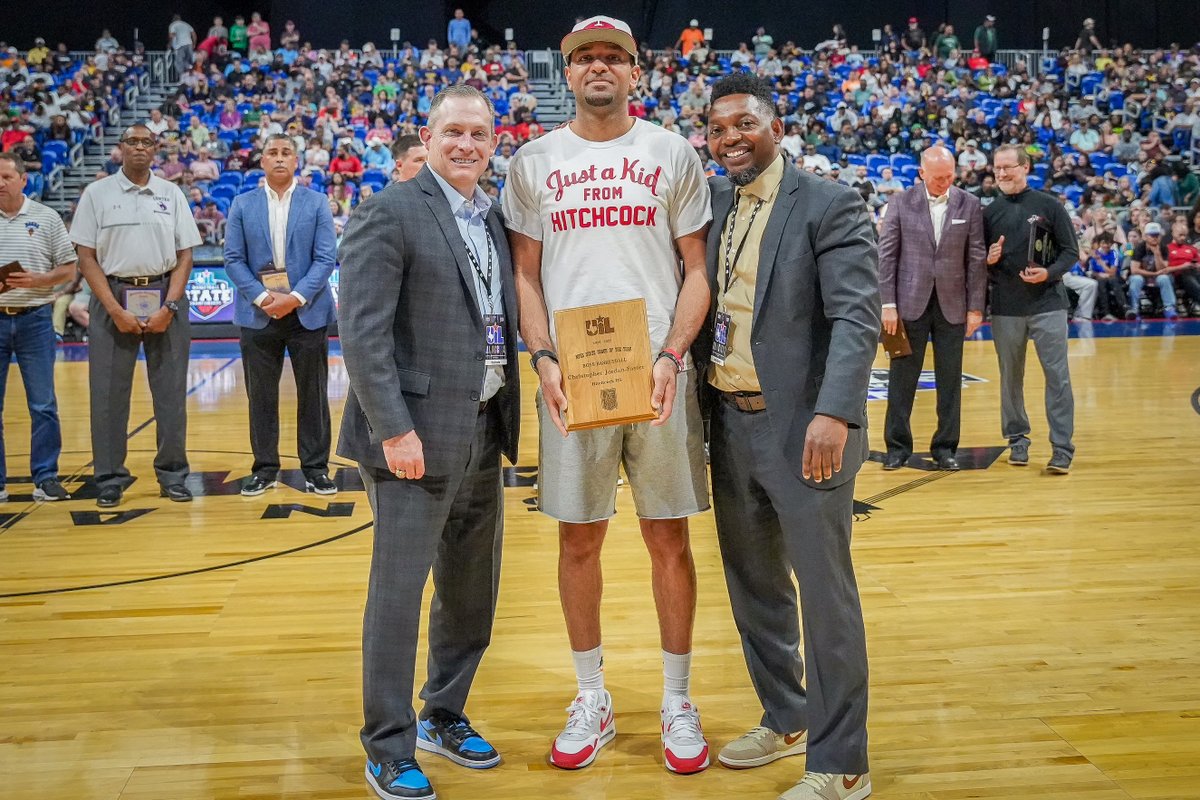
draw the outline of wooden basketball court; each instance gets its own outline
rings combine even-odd
[[[872,674],[870,728],[874,796],[888,800],[1200,798],[1200,544],[1200,336],[1183,335],[1190,323],[1165,329],[1106,326],[1137,336],[1073,339],[1070,352],[1077,407],[1077,460],[1069,477],[1041,474],[1049,454],[1038,370],[1031,349],[1027,396],[1034,425],[1033,466],[1020,470],[1003,462],[995,354],[989,341],[967,342],[963,402],[963,458],[976,468],[950,474],[912,468],[886,473],[869,463],[858,477],[854,550],[867,622]],[[0,795],[9,800],[228,800],[252,798],[367,798],[360,744],[360,630],[370,550],[370,512],[352,465],[341,463],[337,497],[306,496],[298,471],[282,476],[293,483],[249,500],[236,491],[250,464],[242,370],[235,346],[195,347],[188,427],[196,502],[182,506],[159,500],[151,466],[155,432],[142,370],[131,416],[130,466],[139,479],[116,512],[99,513],[90,484],[86,363],[66,360],[57,369],[64,433],[61,473],[77,500],[35,506],[28,479],[28,416],[16,367],[11,367],[5,413],[10,502],[0,508]],[[645,557],[626,489],[606,547],[605,646],[619,734],[593,766],[574,774],[550,768],[546,754],[575,688],[556,587],[556,525],[531,509],[537,450],[530,384],[520,469],[510,471],[501,612],[467,712],[506,758],[497,769],[475,773],[431,756],[421,762],[445,800],[541,798],[773,798],[801,776],[802,757],[739,773],[716,766],[697,776],[671,776],[663,767],[658,735],[661,665]],[[700,590],[692,689],[714,750],[758,722],[759,712],[732,623],[710,512],[692,521]],[[919,443],[932,433],[933,392],[919,394],[913,426]],[[285,379],[283,451],[294,453],[294,396]],[[336,429],[347,384],[337,358],[330,381]],[[872,444],[880,448],[884,402],[871,402]]]

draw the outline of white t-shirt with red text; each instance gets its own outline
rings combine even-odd
[[[683,278],[674,240],[703,228],[711,219],[710,194],[699,156],[683,137],[637,119],[628,133],[607,142],[592,142],[579,137],[566,125],[520,147],[511,161],[501,203],[507,227],[542,243],[541,281],[553,339],[557,342],[552,319],[555,310],[640,298],[646,301],[652,353],[664,347]]]

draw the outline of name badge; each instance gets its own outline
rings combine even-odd
[[[711,358],[712,363],[724,366],[728,353],[728,341],[729,331],[732,323],[731,315],[723,311],[717,311],[715,319],[714,337]]]
[[[505,324],[505,318],[503,314],[484,315],[485,333],[485,361],[488,366],[502,366],[507,364],[507,360]]]
[[[162,306],[163,290],[156,288],[124,288],[122,302],[123,307],[141,321],[146,322]]]

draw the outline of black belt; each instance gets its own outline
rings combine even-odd
[[[479,408],[478,412],[480,415],[485,414],[492,402],[493,398],[488,400],[479,402]]]
[[[114,276],[109,276],[110,280],[114,280],[120,283],[133,286],[147,286],[164,281],[172,273],[170,271],[154,276],[136,276],[132,277]]]
[[[721,400],[732,407],[744,413],[759,413],[766,410],[764,395],[760,392],[732,392],[718,391]]]
[[[46,304],[32,306],[0,306],[0,313],[9,316],[19,316],[33,312],[43,308]]]

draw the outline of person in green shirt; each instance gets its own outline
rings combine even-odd
[[[934,45],[935,53],[939,59],[945,59],[949,57],[952,51],[960,49],[960,41],[954,33],[953,25],[946,24],[944,30],[936,39]]]
[[[982,57],[992,62],[998,49],[998,38],[995,26],[995,16],[987,15],[984,22],[975,29],[974,36],[974,47]]]
[[[229,45],[231,49],[245,54],[248,49],[248,40],[247,27],[243,16],[237,15],[234,20],[234,23],[229,32]]]
[[[1182,204],[1186,205],[1190,205],[1194,203],[1200,195],[1200,181],[1195,172],[1180,164],[1179,171],[1179,179],[1177,187],[1177,191],[1181,199]]]

